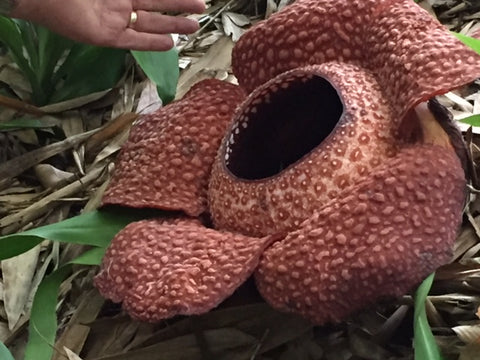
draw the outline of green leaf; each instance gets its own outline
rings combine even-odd
[[[0,343],[0,359],[3,360],[15,360],[10,352],[6,346],[1,342]]]
[[[65,61],[54,76],[54,82],[60,84],[49,100],[49,103],[54,103],[97,92],[111,88],[118,82],[124,73],[125,69],[125,62],[126,50],[98,47],[81,44],[76,44],[71,50]]]
[[[12,58],[29,81],[32,89],[31,101],[37,106],[41,106],[71,99],[112,88],[120,79],[124,73],[126,50],[96,47],[84,44],[76,43],[45,28],[22,20],[14,20],[0,16],[0,41],[6,45]]]
[[[37,70],[38,78],[43,90],[41,94],[33,94],[34,103],[39,106],[49,104],[49,98],[55,88],[56,84],[53,78],[54,71],[62,57],[70,50],[74,43],[73,41],[57,34],[41,26],[36,26],[36,30],[38,38],[38,50],[39,66]]]
[[[23,50],[23,45],[22,36],[16,22],[9,18],[0,15],[0,42],[6,46],[12,59],[18,66],[30,82],[33,91],[39,91],[39,86],[35,72],[28,60],[24,55]]]
[[[434,274],[431,274],[418,288],[415,294],[414,329],[414,340],[415,360],[442,360],[442,358],[438,347],[436,343],[427,319],[425,305],[426,300],[434,278]]]
[[[103,248],[107,247],[113,237],[117,233],[130,222],[142,219],[151,216],[153,212],[140,210],[124,209],[111,209],[107,210],[96,211],[74,217],[61,222],[33,229],[20,233],[0,237],[0,260],[12,257],[20,254],[32,248],[45,239],[56,241],[96,246]]]
[[[130,51],[139,65],[151,81],[152,80],[157,86],[157,91],[165,106],[174,99],[179,75],[178,60],[178,53],[176,49],[171,49],[170,51],[164,52],[156,52]]]
[[[70,273],[72,264],[91,265],[99,265],[107,247],[113,237],[130,222],[163,214],[162,212],[149,210],[123,209],[117,208],[92,212],[62,221],[62,222],[33,229],[19,234],[4,236],[0,238],[0,260],[19,254],[40,243],[43,239],[95,246],[97,247],[86,252],[71,262],[59,268],[44,279],[36,292],[32,306],[29,329],[30,335],[25,354],[25,360],[50,360],[53,354],[57,328],[56,311],[57,299],[59,288],[62,282]]]
[[[78,257],[74,260],[72,262],[76,264],[89,265],[100,265],[101,261],[102,260],[106,250],[106,248],[102,248],[98,247],[99,248],[94,248],[84,253]]]
[[[36,44],[37,39],[36,28],[31,22],[23,20],[17,19],[13,19],[17,26],[20,32],[22,39],[24,47],[29,58],[29,62],[32,69],[38,69],[39,65],[38,52]]]
[[[478,114],[476,115],[470,116],[459,120],[460,122],[476,127],[480,127],[480,114]]]
[[[53,353],[53,346],[55,341],[57,325],[56,312],[58,290],[62,282],[71,271],[71,265],[69,264],[60,268],[45,278],[41,283],[36,292],[32,306],[29,327],[29,338],[26,349],[24,360],[50,360]]]
[[[20,32],[16,24],[12,19],[0,15],[0,42],[1,42],[8,47],[10,51],[12,51],[14,56],[22,58],[26,61],[26,59],[23,55],[22,44],[22,40]]]
[[[454,32],[453,34],[461,41],[466,45],[473,49],[473,50],[479,54],[480,54],[480,40]]]
[[[56,310],[58,293],[60,285],[70,273],[72,268],[72,264],[85,265],[99,265],[103,256],[105,249],[95,248],[86,252],[58,269],[45,278],[40,285],[35,295],[32,307],[29,328],[29,338],[26,349],[24,360],[50,360],[53,354],[53,345],[55,342],[57,327]]]
[[[0,122],[0,131],[5,131],[21,129],[35,129],[50,128],[54,126],[58,125],[58,120],[49,116],[45,116],[41,118],[24,117],[18,118],[8,121]]]

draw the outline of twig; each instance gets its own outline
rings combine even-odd
[[[0,189],[8,184],[11,179],[21,174],[26,170],[42,161],[51,157],[63,151],[73,147],[84,141],[100,130],[96,129],[84,133],[72,136],[64,140],[27,153],[7,161],[0,165]]]
[[[129,112],[120,115],[115,119],[111,121],[105,126],[97,133],[92,136],[86,143],[86,150],[87,154],[96,153],[101,144],[107,140],[122,132],[126,128],[130,126],[138,118],[138,114]]]
[[[229,0],[223,7],[219,9],[217,13],[210,18],[196,33],[192,35],[189,39],[183,46],[179,47],[178,52],[180,53],[198,37],[205,29],[228,8],[230,7],[233,2],[238,1],[236,0]]]
[[[105,166],[103,165],[93,170],[85,176],[77,180],[57,191],[43,198],[39,201],[28,207],[18,212],[0,219],[0,229],[9,226],[14,227],[14,229],[10,228],[8,229],[9,231],[18,229],[30,221],[36,219],[50,210],[55,205],[53,202],[76,193],[83,189],[87,185],[98,179],[101,174],[104,170]]]
[[[22,101],[17,99],[12,98],[2,95],[0,95],[0,106],[8,107],[8,108],[16,110],[21,112],[30,114],[35,115],[43,115],[46,113],[43,111],[35,106]]]
[[[469,208],[466,208],[465,212],[469,221],[473,228],[478,239],[480,239],[480,229],[472,215]]]
[[[271,330],[267,328],[262,337],[256,346],[249,360],[255,360],[255,359],[259,352],[262,346],[270,331]]]

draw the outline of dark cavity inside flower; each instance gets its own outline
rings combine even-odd
[[[253,103],[233,125],[230,131],[225,157],[226,166],[236,177],[249,180],[263,179],[274,175],[303,157],[325,140],[331,133],[340,120],[343,112],[343,104],[334,86],[325,78],[306,73],[298,75],[280,87],[270,87]]]

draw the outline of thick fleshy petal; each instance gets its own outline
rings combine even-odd
[[[124,309],[133,317],[144,321],[153,322],[172,317],[179,314],[186,315],[199,314],[209,311],[234,292],[253,272],[265,247],[272,242],[273,238],[254,238],[205,228],[198,220],[185,219],[161,220],[147,220],[131,223],[114,238],[104,257],[101,270],[95,279],[95,284],[102,294],[116,302],[123,302]]]
[[[241,37],[233,49],[232,60],[233,70],[241,86],[250,91],[281,73],[294,68],[315,64],[320,64],[331,61],[354,62],[361,63],[360,59],[366,58],[361,37],[366,26],[372,26],[368,19],[372,19],[372,12],[379,0],[299,0],[264,21],[259,22]]]
[[[214,158],[237,104],[243,100],[244,94],[238,86],[217,80],[210,79],[200,82],[191,89],[182,100],[172,103],[153,114],[141,117],[132,129],[128,140],[121,151],[111,183],[107,190],[103,199],[103,205],[114,204],[140,208],[148,207],[169,210],[182,210],[192,216],[197,216],[206,210],[206,194],[209,175]]]
[[[238,42],[233,53],[233,68],[241,86],[250,91],[277,75],[292,68],[331,61],[352,62],[372,71],[389,99],[395,99],[395,111],[401,119],[411,107],[434,96],[473,81],[480,75],[480,56],[457,40],[449,31],[411,0],[299,0],[248,31]]]
[[[345,191],[337,199],[318,211],[297,230],[266,250],[256,273],[257,285],[263,297],[278,310],[296,312],[318,324],[338,320],[383,298],[400,296],[417,284],[431,272],[450,260],[457,229],[461,219],[465,180],[458,159],[452,150],[436,145],[417,145],[400,152],[397,157],[386,162],[372,177]]]
[[[240,108],[223,142],[213,168],[209,188],[210,211],[216,227],[255,236],[259,236],[295,229],[317,209],[338,196],[346,189],[397,152],[397,143],[393,123],[394,116],[375,78],[371,73],[351,64],[329,63],[321,65],[295,69],[278,76],[254,91]]]

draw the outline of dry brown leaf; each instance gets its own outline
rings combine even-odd
[[[176,98],[181,98],[190,88],[192,86],[199,81],[208,78],[215,77],[217,71],[224,71],[229,69],[231,65],[231,53],[234,43],[229,37],[224,36],[215,43],[208,51],[205,55],[181,74],[178,82]]]
[[[5,232],[11,232],[20,228],[29,222],[44,214],[56,206],[57,206],[56,201],[67,197],[77,193],[94,182],[99,180],[100,176],[104,171],[104,166],[99,166],[94,168],[85,176],[75,181],[53,193],[46,196],[39,201],[24,209],[0,219],[0,228],[6,228]]]
[[[103,143],[117,136],[126,130],[128,131],[132,123],[137,119],[138,115],[132,112],[128,112],[121,115],[109,122],[104,126],[95,134],[87,141],[86,148],[88,154],[96,154]],[[86,157],[91,160],[93,159],[93,156]],[[98,163],[98,160],[93,161]]]
[[[66,347],[63,348],[69,360],[82,360],[79,356],[72,351]]]
[[[105,90],[83,96],[61,102],[59,103],[47,105],[39,108],[42,112],[52,114],[57,113],[61,113],[70,110],[75,109],[95,101],[97,101],[107,95],[112,89]]]
[[[8,64],[1,67],[0,76],[0,82],[7,84],[12,91],[21,99],[27,102],[30,98],[32,90],[30,84],[25,77],[18,67],[12,64]]]
[[[49,164],[39,164],[34,167],[35,174],[37,178],[44,188],[48,189],[50,188],[54,188],[60,184],[60,183],[64,183],[70,179],[72,179],[74,175],[73,173],[60,170]]]
[[[429,298],[427,296],[426,305],[426,311],[430,326],[435,327],[447,327],[447,324]]]
[[[478,344],[471,344],[462,349],[459,357],[458,360],[477,360],[479,359],[480,349],[480,345]]]
[[[10,213],[18,211],[28,205],[35,201],[37,201],[40,195],[37,193],[33,193],[31,194],[18,194],[6,195],[0,196],[0,216],[4,216]]]
[[[23,194],[33,192],[37,189],[34,187],[27,187],[13,186],[11,187],[10,187],[1,191],[0,192],[0,196],[3,196],[13,194]]]
[[[266,5],[265,18],[267,19],[274,13],[278,11],[278,7],[275,1],[273,0],[268,0],[266,1]]]
[[[234,354],[239,351],[248,351],[253,352],[254,347],[258,340],[252,336],[238,330],[229,328],[220,328],[197,333],[197,335],[191,334],[182,336],[147,347],[131,351],[127,353],[120,353],[107,356],[96,357],[91,360],[143,360],[147,359],[164,360],[180,359],[185,360],[201,360],[205,358],[219,360],[229,360],[234,359]]]
[[[34,145],[39,145],[39,141],[37,135],[37,133],[32,129],[22,129],[20,130],[10,131],[9,134],[16,137],[19,141],[25,144]]]
[[[10,337],[11,333],[7,323],[2,321],[0,321],[0,342],[4,342]]]
[[[144,87],[140,95],[136,109],[137,114],[148,114],[154,112],[163,106],[162,101],[158,94],[157,87],[155,83],[149,79],[144,82]]]
[[[119,151],[123,144],[127,141],[129,133],[129,126],[120,130],[110,141],[97,155],[90,166],[95,166],[103,161],[107,159],[114,154]]]
[[[0,320],[5,320],[6,322],[7,317],[4,306],[4,303],[2,302],[0,302]]]
[[[63,116],[61,126],[66,137],[69,138],[81,134],[85,132],[85,126],[82,117],[79,112],[73,111]],[[78,171],[81,175],[86,175],[84,170],[85,166],[84,159],[84,148],[80,143],[79,145],[71,149],[72,154],[76,167]]]
[[[104,183],[97,187],[93,193],[91,193],[90,197],[87,203],[84,207],[83,212],[89,212],[94,210],[100,207],[102,201],[103,195],[109,184],[109,179],[107,179],[107,180],[103,182]],[[108,173],[111,173],[113,169],[113,162],[109,168]]]
[[[479,239],[476,235],[474,229],[470,226],[463,228],[461,234],[458,236],[454,245],[454,255],[452,261],[456,260],[460,257],[479,241]],[[478,226],[480,222],[479,217],[475,218],[475,222]]]
[[[27,302],[36,268],[40,251],[40,246],[37,246],[32,249],[18,256],[5,260],[1,262],[4,286],[4,296],[5,308],[8,319],[8,324],[10,331],[14,328],[24,311]]]
[[[207,49],[221,38],[225,36],[225,35],[224,31],[220,30],[215,30],[202,35],[197,37],[196,41],[196,45],[199,49],[203,49],[203,48]],[[191,60],[190,58],[190,64],[191,62],[192,58]]]
[[[478,243],[474,246],[473,246],[466,252],[465,253],[459,261],[462,263],[464,263],[472,259],[480,250],[480,243]],[[476,269],[477,271],[472,270],[475,272],[479,272],[480,274],[480,269]]]
[[[374,337],[374,341],[378,344],[385,344],[389,343],[392,337],[401,325],[408,313],[410,306],[406,305],[400,305],[383,323],[374,325],[370,332]],[[362,328],[365,328],[365,326],[362,322]]]
[[[221,16],[223,28],[226,35],[231,36],[233,41],[236,42],[243,34],[246,30],[242,28],[249,24],[250,20],[244,15],[231,12],[223,12]]]
[[[463,97],[458,95],[454,92],[450,92],[443,95],[452,102],[454,106],[456,106],[461,110],[468,113],[472,113],[473,111],[473,105]]]
[[[478,92],[476,93],[471,95],[471,100],[474,102],[473,107],[473,113],[476,114],[480,114],[480,92]]]
[[[25,307],[25,315],[28,319],[30,316],[30,312],[33,302],[34,297],[39,286],[42,280],[43,280],[52,261],[55,268],[58,266],[58,260],[54,262],[56,249],[58,249],[59,244],[54,242],[50,252],[47,257],[42,257],[41,265],[37,270],[32,280],[31,288],[27,298],[27,301]],[[39,246],[43,247],[45,243],[46,244],[50,243],[50,241],[45,241]]]
[[[79,304],[72,315],[68,324],[56,343],[55,348],[69,349],[76,353],[80,353],[83,348],[85,342],[90,331],[90,326],[86,325],[87,324],[93,322],[98,315],[105,301],[98,293],[97,291],[93,289],[82,294]],[[51,360],[63,360],[64,356],[56,352]]]
[[[453,327],[452,329],[457,335],[464,343],[469,344],[476,343],[480,345],[480,324],[476,324],[478,325],[466,325]]]
[[[432,7],[432,4],[430,2],[426,1],[421,1],[419,4],[420,6],[426,10],[434,17],[436,17],[436,14]]]
[[[90,359],[110,355],[121,352],[125,352],[134,341],[137,333],[142,326],[150,326],[148,325],[133,321],[127,317],[116,317],[97,320],[91,324],[91,332],[84,349],[87,358]]]
[[[9,184],[11,180],[33,166],[57,154],[76,146],[84,141],[100,130],[96,129],[77,135],[73,136],[64,140],[27,153],[0,164],[0,189]]]
[[[280,0],[278,6],[278,11],[280,11],[286,6],[292,3],[295,0]]]
[[[84,133],[85,131],[83,122],[82,117],[79,112],[75,111],[71,111],[66,115],[62,116],[61,127],[64,133],[67,138],[80,134]]]
[[[361,358],[367,358],[370,360],[382,360],[387,359],[393,355],[381,346],[376,343],[372,341],[371,337],[359,329],[351,329],[349,333],[349,343],[352,354]]]
[[[135,71],[133,70],[127,73],[121,87],[120,86],[119,92],[120,96],[118,96],[113,104],[111,114],[112,119],[118,118],[126,113],[134,112],[134,105],[137,98],[137,94],[139,94],[143,88],[144,85],[142,83],[138,83],[134,81],[135,75]]]

